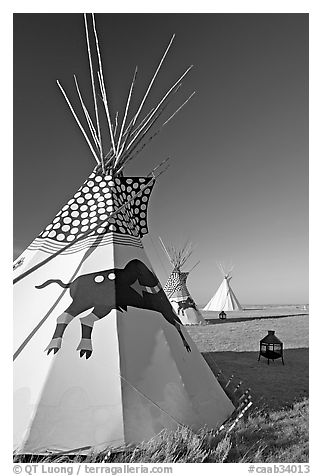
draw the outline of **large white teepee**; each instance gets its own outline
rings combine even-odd
[[[221,264],[219,267],[223,275],[223,280],[215,294],[208,303],[203,309],[205,311],[234,311],[243,310],[243,309],[239,302],[230,285],[230,282],[232,278],[231,273],[232,269],[226,272]]]
[[[164,428],[173,429],[185,424],[195,430],[205,426],[217,428],[233,413],[234,407],[180,322],[155,275],[144,251],[141,239],[147,232],[147,205],[155,179],[155,172],[146,177],[123,177],[124,167],[149,140],[147,133],[157,134],[152,128],[168,101],[177,90],[182,76],[150,112],[142,117],[143,104],[164,59],[164,54],[146,93],[133,116],[128,120],[128,110],[135,78],[132,82],[125,107],[123,119],[117,129],[108,105],[98,44],[95,40],[97,58],[90,62],[94,104],[93,111],[89,111],[83,102],[76,78],[75,82],[89,131],[81,123],[62,86],[58,84],[97,162],[94,171],[49,224],[14,263],[14,446],[17,452],[35,454],[122,445],[147,440]],[[106,116],[111,147],[103,151],[103,131],[100,120]],[[93,32],[97,40],[94,17],[92,16]],[[87,35],[89,53],[91,45]],[[86,34],[88,29],[85,15]]]
[[[205,323],[204,319],[201,313],[190,294],[186,284],[188,276],[191,271],[187,272],[183,272],[181,269],[187,261],[193,252],[192,245],[187,243],[180,249],[170,246],[166,247],[160,238],[161,243],[173,267],[173,269],[164,287],[164,290],[167,296],[180,318],[182,323],[186,325],[202,324]]]

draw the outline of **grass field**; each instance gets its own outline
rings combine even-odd
[[[210,325],[185,327],[207,362],[213,370],[220,368],[228,378],[232,375],[237,379],[241,379],[246,387],[250,388],[254,404],[245,418],[241,419],[230,433],[227,428],[218,433],[201,430],[197,435],[186,428],[181,428],[174,432],[164,431],[149,441],[130,449],[122,449],[118,452],[112,453],[108,450],[98,453],[90,452],[86,455],[67,455],[44,457],[14,456],[14,462],[57,462],[136,463],[208,463],[261,463],[301,463],[308,462],[309,452],[309,406],[308,402],[309,386],[308,348],[309,344],[309,315],[296,315],[285,317],[271,318],[267,315],[262,319],[229,318],[225,321],[213,320]],[[275,330],[276,334],[284,344],[284,367],[280,359],[269,365],[263,357],[258,363],[259,340],[266,335],[268,330]]]

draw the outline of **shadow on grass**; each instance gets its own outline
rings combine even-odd
[[[237,317],[230,317],[226,319],[212,318],[207,318],[207,316],[203,315],[206,324],[204,325],[213,325],[224,324],[234,322],[240,322],[251,321],[261,319],[275,319],[290,317],[300,317],[298,316],[305,317],[309,315],[306,313],[300,313],[296,314],[290,313],[284,313],[286,314],[281,314],[273,315],[275,314],[264,315],[244,316],[246,317],[241,316]]]
[[[216,373],[215,363],[228,378],[232,375],[243,381],[244,385],[250,388],[254,407],[270,410],[278,410],[286,407],[290,407],[297,401],[301,400],[309,395],[309,349],[305,348],[300,348],[296,349],[288,349],[284,350],[284,367],[280,359],[267,365],[267,360],[262,357],[258,362],[258,352],[206,352],[202,354],[211,369]]]

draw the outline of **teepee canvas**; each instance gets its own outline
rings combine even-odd
[[[223,266],[219,266],[220,269],[223,275],[223,280],[215,294],[204,308],[203,311],[219,311],[217,312],[225,311],[234,311],[243,310],[243,309],[239,302],[230,285],[230,282],[232,278],[231,273],[232,270],[228,271],[228,272],[224,270]]]
[[[143,105],[168,50],[169,45],[135,114],[127,119],[135,77],[131,84],[120,126],[116,128],[107,98],[98,42],[94,40],[96,65],[90,54],[90,66],[94,106],[92,112],[86,107],[75,76],[75,82],[87,128],[82,124],[64,89],[58,84],[76,121],[84,136],[97,163],[93,172],[48,225],[14,263],[14,449],[20,453],[45,454],[49,452],[72,451],[135,443],[148,439],[165,428],[175,429],[184,424],[196,430],[202,427],[218,428],[234,411],[234,407],[180,322],[164,292],[147,258],[141,240],[147,232],[147,212],[149,197],[157,176],[156,170],[146,177],[124,177],[124,167],[149,140],[152,129],[168,101],[175,94],[184,74],[151,111],[142,117]],[[104,150],[102,120],[106,116],[110,146]],[[89,53],[92,47],[88,32],[88,18],[84,15]],[[92,35],[97,39],[94,15],[91,19]]]
[[[166,247],[160,238],[161,243],[168,258],[173,267],[173,269],[164,287],[164,290],[167,296],[180,318],[181,322],[185,325],[192,325],[205,323],[204,319],[194,300],[191,296],[187,287],[187,279],[191,271],[187,272],[182,271],[182,268],[190,257],[193,251],[191,244],[186,243],[182,248],[178,249],[172,246],[170,247]]]

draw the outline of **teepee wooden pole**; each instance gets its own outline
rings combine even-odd
[[[123,141],[122,148],[123,149],[125,141],[132,127],[132,122],[133,124],[134,116],[131,121],[130,120],[124,131],[122,135],[123,137],[122,136]],[[142,120],[138,126],[132,130],[131,134],[134,134],[143,123],[150,114],[152,113],[153,109],[142,119]],[[110,149],[104,157],[105,159],[111,155],[113,151],[111,147]]]
[[[141,137],[137,136],[137,140],[133,144],[131,150],[130,148],[124,157],[123,156],[121,163],[121,167],[116,171],[118,172],[122,170],[126,165],[129,162],[135,158],[139,152],[141,152],[147,144],[151,142],[162,130],[162,129],[176,114],[188,101],[193,95],[193,93],[185,102],[182,106],[178,108],[172,116],[166,121],[161,126],[158,130],[151,135],[148,139],[141,147],[141,148],[134,153],[135,150],[139,145],[148,132],[156,122],[168,105],[170,101],[167,102],[159,112],[157,116],[153,120],[146,128],[145,130],[141,131]],[[180,86],[179,84],[174,92],[175,95]]]
[[[148,117],[147,121],[142,125],[141,129],[137,132],[135,136],[131,141],[125,148],[125,150],[128,150],[136,139],[140,133],[141,133],[145,126],[148,121],[153,119],[153,116],[157,114],[162,105],[169,95],[174,89],[176,93],[177,91],[181,85],[180,82],[186,75],[191,69],[194,65],[190,65],[187,69],[178,79],[171,87],[162,98],[161,100],[154,109],[150,117]],[[186,101],[187,102],[190,98]],[[183,107],[184,103],[182,106]]]
[[[74,79],[76,87],[77,92],[83,109],[84,114],[88,124],[89,129],[92,135],[94,141],[99,151],[100,151],[100,145],[96,130],[94,126],[89,113],[86,107],[81,94],[77,80],[76,75],[74,75]]]
[[[84,136],[93,155],[97,163],[100,164],[100,161],[96,154],[96,153],[85,131],[76,114],[63,88],[58,80],[56,81],[68,105],[78,125]]]
[[[113,133],[113,129],[112,125],[110,112],[107,97],[104,83],[104,79],[101,74],[101,72],[98,72],[99,82],[101,90],[103,103],[106,116],[108,124],[111,142],[113,151],[114,157],[116,157],[116,153],[115,138]]]
[[[135,115],[134,116],[132,126],[130,129],[130,134],[129,132],[128,138],[131,136],[132,130],[141,111],[144,104],[153,84],[158,73],[167,54],[169,50],[174,39],[175,35],[173,35],[162,57],[154,74],[151,80],[144,96]],[[123,147],[123,151],[127,148],[125,143],[125,147]]]
[[[148,118],[151,117],[155,109],[155,107],[153,107],[139,123],[136,127],[134,127],[131,133],[131,135],[133,135],[140,129],[143,124],[147,122]],[[126,129],[126,133],[129,127],[129,125]],[[132,121],[134,119],[133,117]]]
[[[124,161],[123,159],[122,166],[116,171],[118,172],[122,170],[126,165],[129,161],[133,160],[152,140],[162,131],[163,125],[155,132],[142,144],[141,143],[141,147],[134,152],[134,151],[138,146],[140,142],[133,147],[133,154],[129,156],[125,156]],[[148,131],[148,129],[145,134],[145,136]],[[153,125],[152,123],[151,126]]]
[[[163,242],[161,237],[159,237],[159,239],[164,250],[171,264],[173,264],[172,259],[166,247]]]
[[[179,82],[187,73],[192,67],[192,64],[173,86],[169,90],[156,107],[150,112],[150,117],[146,116],[146,121],[142,121],[142,125],[141,129],[137,128],[138,132],[129,144],[127,145],[125,155],[121,161],[121,170],[132,159],[131,155],[139,144],[148,131],[160,116],[165,109],[169,102],[162,108],[161,107],[163,103],[169,94],[173,91],[174,95],[182,85]],[[194,95],[195,90],[175,111],[147,141],[141,148],[140,151],[155,137],[159,134],[164,126],[173,119],[178,112],[183,108]],[[123,143],[122,149],[119,155],[121,156],[123,152],[125,143]],[[148,123],[152,118],[153,120],[149,126],[144,130]],[[131,147],[132,143],[135,146]],[[159,110],[159,112],[156,116],[156,114]],[[155,119],[152,117],[155,116]]]
[[[128,130],[121,147],[119,153],[119,166],[123,164],[128,155],[127,150],[130,138],[133,135],[135,135],[134,139],[139,136],[142,131],[146,126],[151,119],[152,116],[154,112],[153,108],[148,115],[141,121],[140,125],[133,129],[133,122],[134,118],[132,119],[132,123],[130,128]],[[124,155],[122,157],[122,155],[124,151]]]
[[[115,123],[113,133],[114,133],[114,137],[116,136],[119,123],[118,122],[119,113],[117,110],[115,117]]]
[[[200,262],[200,259],[189,271],[190,274],[194,268],[195,269],[199,264]]]
[[[109,129],[111,141],[114,153],[115,155],[116,153],[115,140],[112,128],[110,113],[109,109],[108,104],[105,85],[102,65],[99,44],[96,29],[95,19],[94,14],[92,14],[93,28],[95,38],[97,55],[99,64],[99,76],[101,80],[101,91],[103,98],[103,102],[108,122]]]
[[[172,91],[175,89],[175,92],[178,92],[177,91],[181,85],[182,84],[179,84],[181,81],[191,69],[193,66],[194,65],[190,65],[187,69],[178,79],[171,87],[162,98],[161,100],[153,110],[153,114],[157,114],[157,113],[159,109]],[[152,114],[150,118],[151,120],[152,116]],[[130,143],[129,146],[131,145]],[[178,85],[178,89],[177,87]]]
[[[118,157],[120,158],[119,167],[121,164],[123,169],[123,164],[129,153],[126,153],[125,157],[121,157],[123,152],[128,145],[128,138],[135,134],[134,140],[136,139],[146,126],[151,119],[156,114],[167,97],[173,90],[174,95],[182,85],[178,83],[187,73],[192,67],[191,65],[168,91],[163,97],[159,104],[150,110],[149,112],[141,121],[137,126],[132,128],[132,124],[134,120],[134,116],[126,128],[123,135],[124,139],[122,145],[118,152]],[[150,142],[161,130],[162,126],[157,132],[151,136],[147,142]],[[165,122],[167,123],[181,108],[180,108]],[[106,159],[111,153],[112,149],[105,156]],[[141,140],[146,133],[147,129],[141,138]],[[164,111],[165,107],[160,110]],[[157,117],[161,117],[159,113]],[[191,98],[188,98],[187,102]]]
[[[136,113],[134,122],[135,124],[136,120],[140,113],[148,95],[161,67],[168,52],[170,48],[175,37],[174,33],[164,53],[152,78],[145,94]]]
[[[153,125],[163,112],[165,108],[165,106],[161,112],[145,131],[141,138],[137,141],[129,152],[125,156],[122,161],[122,165],[118,171],[122,170],[128,162],[132,160],[151,142],[162,130],[164,126],[174,118],[174,117],[180,110],[191,98],[195,94],[193,93],[166,121],[162,124],[160,128],[156,131],[142,144],[140,148],[133,153],[140,143],[143,138],[147,133],[148,131]]]
[[[219,263],[219,268],[224,278],[225,274],[225,273],[222,263]]]
[[[119,162],[119,154],[120,146],[124,128],[126,121],[129,107],[132,95],[132,93],[135,82],[138,69],[136,65],[133,77],[129,92],[125,109],[122,123],[119,135],[116,151],[116,158],[115,165],[116,167],[118,160]]]
[[[121,159],[120,164],[123,168],[128,161],[132,159],[131,155],[139,144],[143,138],[160,117],[163,112],[169,104],[172,98],[169,98],[162,107],[158,107],[158,111],[156,115],[156,107],[151,110],[150,112],[141,123],[141,126],[136,128],[137,132],[131,142],[132,146],[129,145],[124,153],[123,157]],[[179,84],[173,92],[173,96],[180,89],[181,84]],[[125,144],[125,140],[122,147],[122,154]],[[155,136],[153,135],[150,139]],[[134,131],[131,133],[134,134]]]
[[[92,61],[89,38],[87,20],[86,13],[84,13],[85,30],[86,34],[87,49],[88,53],[89,62],[91,79],[92,89],[94,104],[96,120],[98,137],[100,146],[100,158],[102,166],[104,168],[103,157],[102,144],[100,128],[98,111],[96,94],[94,78]]]
[[[145,129],[143,128],[137,136],[135,142],[132,141],[132,146],[122,158],[121,162],[120,163],[120,167],[119,171],[124,168],[125,164],[129,162],[133,158],[132,153],[133,153],[135,149],[139,144],[142,139],[153,126],[160,116],[160,112],[159,115],[154,118],[153,121],[148,124],[145,125]]]
[[[195,90],[184,102],[185,103],[182,103],[180,107],[176,109],[176,111],[161,125],[164,126],[173,119],[173,118],[188,102],[194,95],[195,94]]]

